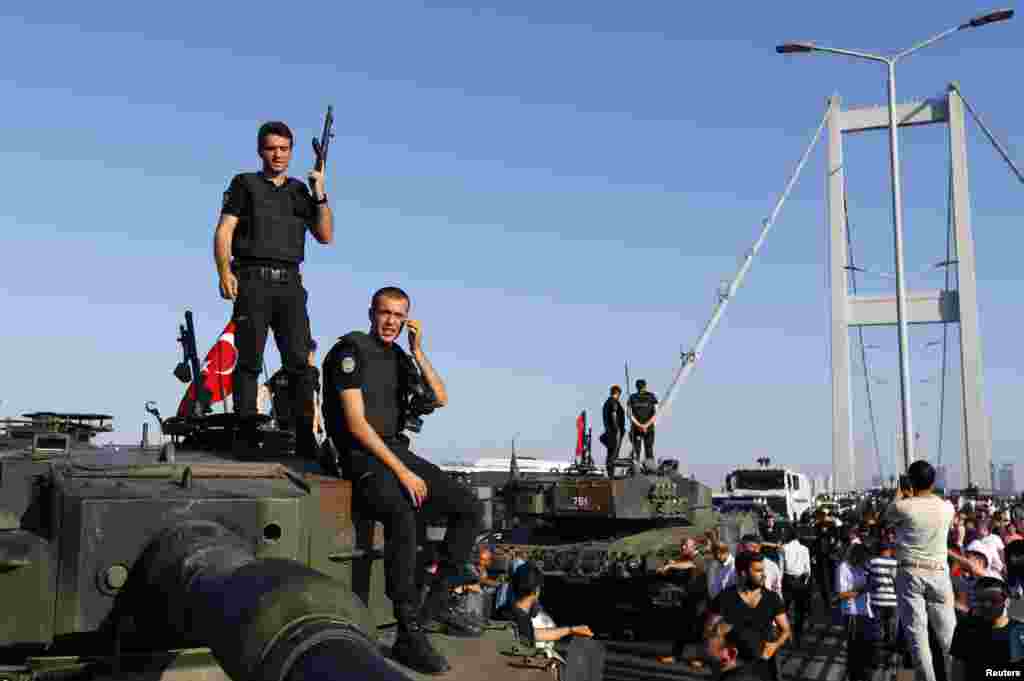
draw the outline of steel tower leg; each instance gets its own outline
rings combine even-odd
[[[963,104],[954,84],[950,84],[947,94],[949,118],[950,161],[952,173],[952,203],[955,255],[957,262],[957,282],[959,307],[963,421],[964,462],[963,475],[968,485],[975,485],[981,488],[996,488],[991,476],[991,447],[988,418],[984,411],[983,396],[983,369],[981,339],[977,302],[977,289],[975,255],[972,231],[966,141]]]
[[[830,240],[831,340],[833,433],[832,438],[832,461],[835,491],[848,491],[854,489],[856,481],[852,432],[851,385],[849,334],[848,277],[846,268],[848,261],[845,200],[845,170],[843,164],[841,101],[837,94],[830,98],[827,186],[828,199],[827,206]]]

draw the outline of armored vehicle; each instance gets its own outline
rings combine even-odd
[[[491,539],[505,561],[517,558],[535,561],[545,570],[544,604],[556,621],[586,622],[600,635],[615,639],[649,639],[665,634],[665,618],[679,618],[679,608],[687,608],[696,596],[673,584],[672,578],[658,574],[657,569],[679,555],[679,547],[687,537],[702,542],[707,531],[715,529],[720,540],[734,547],[743,534],[757,530],[755,519],[747,513],[721,514],[712,509],[711,488],[679,474],[676,462],[664,460],[656,471],[629,470],[626,476],[609,478],[600,473],[583,471],[529,478],[513,474],[498,495],[504,502],[507,528],[496,532]],[[705,569],[703,555],[696,560],[699,571]]]
[[[319,463],[295,457],[286,434],[265,423],[263,444],[231,447],[231,415],[190,408],[165,421],[150,402],[146,407],[166,429],[160,445],[104,446],[93,445],[94,435],[111,430],[111,417],[101,414],[34,413],[0,423],[0,598],[0,681],[30,681],[43,678],[138,679],[191,678],[249,680],[421,678],[383,656],[393,635],[391,605],[384,595],[381,528],[353,509],[351,483],[321,473]],[[536,677],[514,666],[515,638],[509,627],[495,627],[482,639],[457,639],[433,633],[434,645],[450,659],[452,681],[476,680],[481,672],[495,681]]]

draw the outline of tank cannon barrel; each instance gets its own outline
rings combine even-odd
[[[258,559],[247,541],[217,522],[193,520],[165,529],[147,548],[131,573],[119,607],[134,618],[140,633],[209,647],[225,671],[236,681],[295,681],[313,678],[340,681],[369,678],[399,681],[408,678],[385,660],[365,632],[373,630],[367,608],[341,583],[297,562],[279,558]]]

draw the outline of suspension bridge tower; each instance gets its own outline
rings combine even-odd
[[[898,105],[897,118],[900,126],[947,124],[949,138],[950,204],[949,235],[952,251],[949,259],[942,265],[957,268],[956,287],[940,290],[909,292],[907,296],[907,319],[910,324],[958,323],[962,395],[962,471],[965,484],[990,489],[991,451],[988,417],[984,411],[982,349],[977,302],[976,269],[971,222],[964,107],[958,86],[953,82],[941,98]],[[828,116],[827,211],[830,234],[831,330],[833,432],[832,453],[836,490],[852,490],[856,484],[851,401],[850,331],[870,326],[893,326],[897,325],[896,295],[868,296],[856,294],[854,267],[850,264],[843,153],[844,135],[889,127],[888,107],[842,109],[838,94],[830,99]]]

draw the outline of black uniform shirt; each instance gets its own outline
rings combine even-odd
[[[353,332],[341,338],[327,354],[323,364],[324,389],[323,408],[325,426],[339,452],[364,449],[348,431],[340,398],[341,390],[361,388],[364,403],[366,420],[383,440],[395,439],[401,430],[401,400],[405,391],[405,379],[402,369],[402,348],[395,343],[388,345],[365,333]]]
[[[630,409],[634,418],[641,423],[648,421],[655,413],[655,405],[659,402],[654,393],[647,391],[631,394],[629,401]]]
[[[623,408],[617,399],[610,397],[606,401],[603,408],[603,419],[605,431],[611,433],[620,433],[624,431],[625,425],[625,413]]]
[[[305,231],[315,223],[317,216],[316,206],[306,185],[295,178],[289,178],[279,187],[260,173],[244,173],[235,176],[224,194],[222,214],[237,216],[239,221],[232,243],[232,255],[238,260],[250,264],[273,265],[297,265],[304,259]]]

